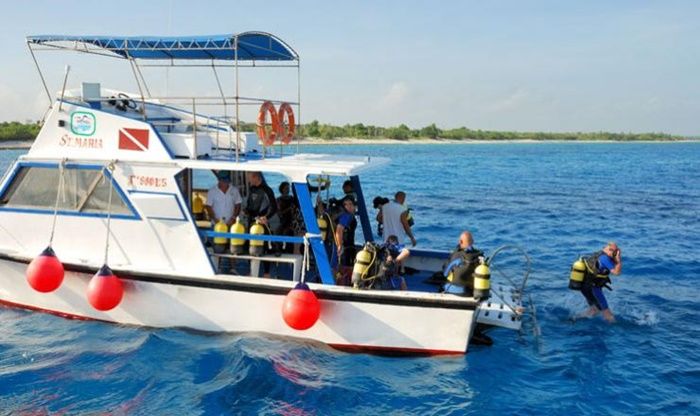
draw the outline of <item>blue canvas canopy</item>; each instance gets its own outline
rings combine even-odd
[[[73,43],[72,49],[87,52],[95,52],[98,48],[125,58],[165,60],[236,60],[236,45],[238,45],[237,59],[243,61],[287,61],[298,60],[298,55],[283,41],[272,34],[261,32],[245,32],[238,34],[203,36],[183,36],[169,37],[147,36],[82,36],[48,35],[31,36],[27,37],[27,43],[59,48],[66,48],[65,43]]]

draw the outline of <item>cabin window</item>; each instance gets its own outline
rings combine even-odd
[[[110,187],[110,181],[101,168],[68,167],[63,170],[64,185],[61,193],[58,198],[58,208],[60,212],[99,214],[107,215],[108,211],[113,215],[133,215],[132,211],[114,186]],[[61,172],[58,167],[40,166],[21,166],[0,199],[0,206],[8,208],[44,210],[54,210]],[[109,202],[110,189],[112,194],[110,209]]]

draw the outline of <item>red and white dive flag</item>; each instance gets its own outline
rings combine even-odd
[[[122,128],[119,131],[119,139],[118,148],[124,150],[144,151],[148,150],[149,140],[149,129],[144,129]]]

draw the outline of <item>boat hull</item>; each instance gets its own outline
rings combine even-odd
[[[68,265],[63,283],[56,291],[48,294],[36,292],[26,283],[25,272],[29,260],[3,256],[0,260],[0,302],[9,305],[47,312],[66,317],[98,320],[117,323],[150,327],[181,327],[214,332],[257,332],[319,341],[337,348],[431,354],[465,354],[473,328],[473,318],[477,303],[452,295],[409,292],[361,291],[343,287],[328,287],[310,284],[322,304],[320,320],[311,329],[300,331],[289,328],[282,318],[281,310],[286,294],[293,286],[292,282],[237,276],[219,275],[212,278],[192,278],[114,270],[124,283],[125,295],[120,305],[109,312],[96,311],[88,302],[86,295],[87,286],[95,270],[84,266]]]

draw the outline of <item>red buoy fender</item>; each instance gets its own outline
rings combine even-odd
[[[289,327],[298,330],[305,330],[310,328],[318,321],[320,314],[320,304],[315,295],[305,283],[298,283],[287,295],[283,303],[282,312],[283,318]]]
[[[46,293],[56,290],[62,283],[64,276],[64,267],[55,254],[52,248],[49,246],[27,266],[26,277],[28,282],[33,289],[39,292]]]
[[[90,280],[87,291],[87,297],[89,302],[96,310],[103,311],[108,311],[118,306],[122,299],[124,292],[123,285],[120,279],[114,275],[111,269],[105,264]]]

